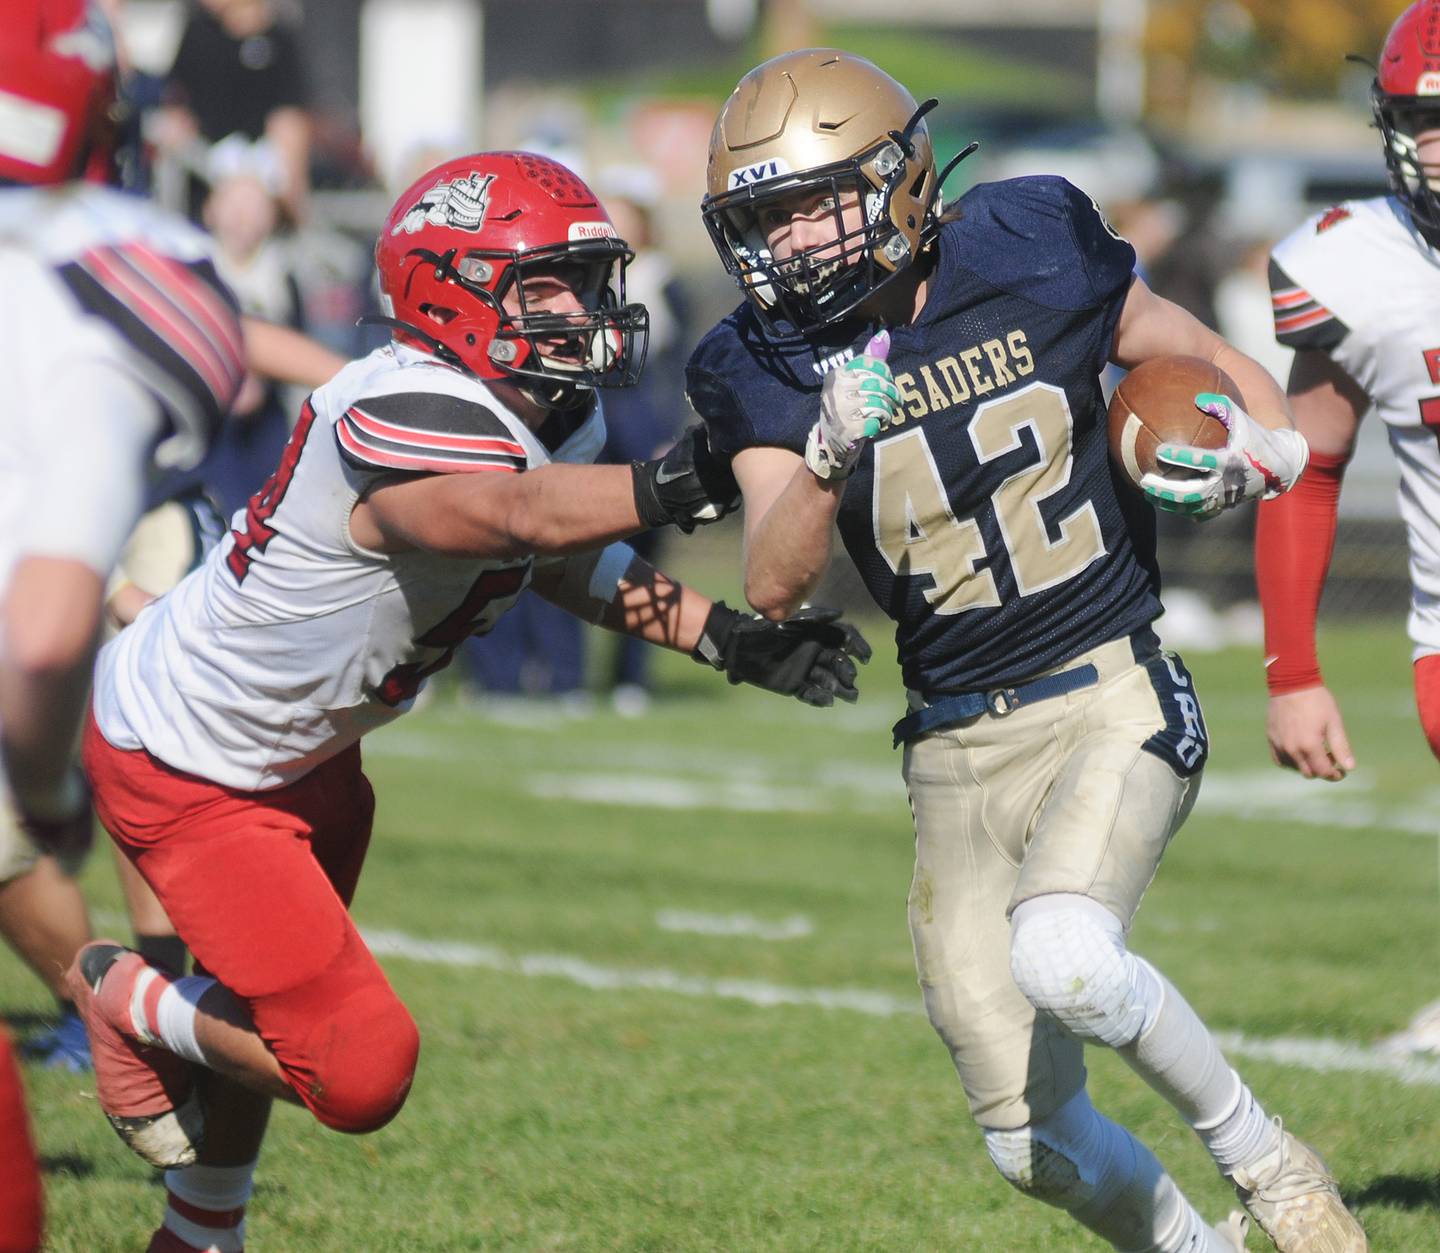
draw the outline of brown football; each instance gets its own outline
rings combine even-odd
[[[1130,482],[1138,487],[1141,476],[1156,469],[1170,477],[1186,477],[1185,468],[1156,465],[1155,450],[1160,443],[1183,443],[1212,449],[1224,444],[1228,435],[1222,423],[1197,409],[1193,399],[1200,392],[1221,392],[1244,408],[1244,399],[1234,381],[1219,367],[1198,357],[1171,355],[1147,360],[1123,377],[1111,399],[1108,412],[1108,433],[1111,456]]]

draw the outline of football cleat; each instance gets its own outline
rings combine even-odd
[[[1284,1129],[1278,1117],[1274,1121],[1280,1135],[1279,1146],[1250,1166],[1238,1168],[1229,1176],[1243,1205],[1281,1253],[1367,1253],[1369,1245],[1362,1227],[1345,1206],[1335,1180],[1316,1151]]]
[[[113,1128],[129,1148],[159,1169],[193,1165],[203,1133],[203,1117],[190,1063],[165,1049],[142,1041],[129,1028],[130,1004],[147,973],[156,973],[140,955],[111,941],[101,939],[82,948],[66,975],[68,989],[89,1034],[99,1102]]]

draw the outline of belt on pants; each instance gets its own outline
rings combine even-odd
[[[946,696],[910,713],[898,721],[892,729],[894,748],[933,731],[946,728],[981,714],[1003,717],[1020,706],[1063,695],[1098,682],[1098,669],[1092,662],[1015,686]]]

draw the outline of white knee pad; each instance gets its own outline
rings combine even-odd
[[[1018,987],[1035,1008],[1050,1015],[1078,1039],[1119,1047],[1135,1040],[1159,1006],[1164,992],[1150,966],[1127,952],[1122,922],[1097,902],[1077,894],[1051,894],[1021,903],[1012,916],[1011,973]]]
[[[1084,1089],[1058,1111],[1032,1125],[1014,1130],[984,1130],[987,1151],[1002,1176],[1023,1194],[1063,1210],[1118,1249],[1196,1253],[1209,1249],[1203,1222],[1150,1151],[1122,1127],[1098,1114]]]
[[[1071,1211],[1082,1208],[1092,1199],[1106,1162],[1100,1135],[1101,1123],[1084,1090],[1059,1110],[1035,1124],[1012,1130],[983,1129],[986,1150],[1000,1174],[1016,1189],[1043,1202]]]

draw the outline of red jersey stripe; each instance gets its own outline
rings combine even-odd
[[[110,292],[128,305],[190,363],[218,399],[227,401],[239,377],[232,373],[233,352],[219,348],[204,328],[183,305],[176,302],[172,293],[161,287],[136,264],[135,258],[121,248],[94,249],[85,259]],[[100,265],[104,267],[103,274],[95,272]]]
[[[131,244],[123,250],[125,256],[157,286],[163,289],[177,304],[190,307],[197,322],[221,351],[237,362],[237,378],[243,371],[245,348],[237,317],[212,286],[185,264],[138,244]]]
[[[1276,334],[1305,329],[1333,319],[1334,314],[1323,306],[1319,306],[1314,309],[1282,317],[1275,317]]]
[[[395,426],[367,413],[357,405],[352,405],[345,415],[362,431],[382,439],[428,449],[467,451],[501,454],[525,458],[526,451],[523,445],[516,441],[498,437],[452,435]]]
[[[1293,308],[1313,301],[1313,297],[1307,292],[1300,288],[1272,291],[1272,306],[1277,309]]]
[[[233,377],[225,362],[190,319],[161,293],[135,275],[132,268],[121,265],[111,249],[96,249],[87,254],[82,263],[110,293],[127,305],[189,363],[215,397],[221,408],[226,408],[233,394]]]
[[[511,462],[501,463],[490,462],[482,463],[464,459],[445,458],[441,455],[413,456],[386,449],[382,451],[359,440],[348,423],[342,420],[336,424],[337,436],[344,448],[363,461],[380,467],[423,472],[446,473],[464,473],[494,471],[518,473],[524,466]]]

